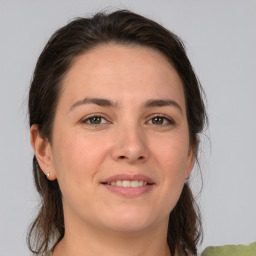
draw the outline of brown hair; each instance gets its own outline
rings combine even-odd
[[[102,44],[114,43],[124,45],[136,45],[150,47],[157,50],[166,56],[179,75],[183,83],[186,102],[187,117],[190,136],[190,144],[193,148],[199,145],[199,134],[203,129],[207,118],[202,97],[202,88],[186,55],[182,41],[174,34],[152,20],[126,10],[120,10],[109,14],[103,13],[98,13],[91,18],[78,18],[56,31],[50,39],[41,54],[36,65],[29,93],[29,103],[30,125],[37,124],[41,136],[51,141],[52,126],[60,92],[62,80],[76,57],[85,52]],[[31,251],[36,254],[45,254],[53,245],[53,247],[63,238],[65,230],[63,213],[61,192],[57,180],[49,181],[45,176],[34,155],[33,164],[33,169],[35,184],[41,199],[41,206],[38,214],[31,226],[28,235],[28,245]],[[172,256],[177,252],[181,255],[197,255],[197,247],[202,231],[199,211],[197,207],[188,184],[185,184],[178,202],[170,214],[167,240]]]

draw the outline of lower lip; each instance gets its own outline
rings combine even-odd
[[[116,186],[112,185],[102,184],[103,186],[112,192],[113,192],[120,195],[127,197],[134,197],[142,195],[148,192],[153,189],[154,185],[148,185],[137,187],[128,187]]]

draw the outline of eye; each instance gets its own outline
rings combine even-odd
[[[107,123],[109,122],[103,117],[98,115],[93,115],[87,118],[82,120],[82,123],[87,125],[96,126]]]
[[[156,126],[162,126],[174,124],[174,121],[169,118],[168,118],[164,116],[155,116],[149,120],[149,124],[152,124]]]

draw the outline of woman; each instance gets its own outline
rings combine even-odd
[[[35,153],[33,164],[35,183],[42,200],[41,208],[29,232],[28,241],[30,250],[36,254],[59,256],[72,255],[197,255],[196,247],[201,235],[200,217],[187,181],[196,161],[200,134],[204,127],[206,116],[200,85],[188,59],[181,41],[178,37],[155,22],[123,9],[109,14],[98,13],[94,17],[77,19],[57,31],[49,41],[40,56],[35,69],[29,96],[29,104],[31,135],[31,143]]]

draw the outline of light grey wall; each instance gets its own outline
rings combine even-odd
[[[256,240],[256,100],[256,31],[256,2],[247,0],[242,1],[230,0],[217,1],[197,0],[192,1],[170,0],[163,1],[145,0],[116,1],[84,0],[68,1],[60,0],[50,1],[0,0],[0,203],[0,256],[29,255],[25,242],[26,230],[37,205],[37,198],[32,180],[31,164],[32,152],[29,142],[29,132],[26,109],[28,87],[37,57],[51,34],[58,28],[74,17],[86,15],[99,11],[108,6],[131,9],[159,22],[180,36],[184,41],[190,58],[206,92],[208,100],[208,109],[210,120],[210,130],[207,132],[211,140],[211,145],[205,138],[202,157],[202,170],[204,177],[204,187],[199,200],[202,208],[205,236],[202,248],[209,245],[217,245],[231,243],[249,243]],[[194,177],[192,183],[197,187]]]

